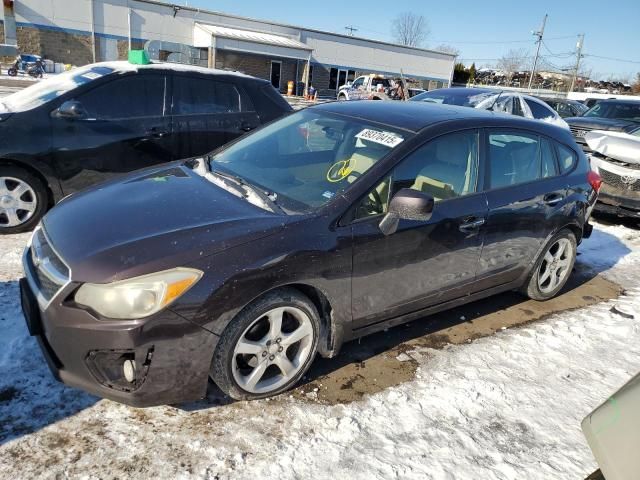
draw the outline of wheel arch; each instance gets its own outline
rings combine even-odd
[[[289,288],[297,291],[309,299],[317,309],[320,316],[321,328],[320,338],[318,344],[318,353],[325,358],[332,358],[337,354],[342,342],[342,326],[337,323],[333,314],[333,308],[328,295],[316,286],[306,283],[294,282],[280,285],[262,293],[258,298],[277,290]]]
[[[46,189],[48,198],[47,205],[48,209],[54,206],[57,198],[61,197],[61,192],[58,188],[54,193],[54,187],[53,189],[51,183],[48,179],[48,176],[42,172],[39,168],[35,167],[32,163],[14,159],[12,158],[0,158],[0,166],[9,166],[21,168],[36,176],[42,183]]]

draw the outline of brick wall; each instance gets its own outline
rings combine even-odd
[[[59,31],[38,29],[31,27],[19,26],[17,29],[17,34],[18,46],[21,53],[40,55],[55,62],[70,63],[76,65],[84,65],[93,62],[92,46],[91,35],[75,34]]]
[[[272,58],[265,56],[218,50],[216,53],[216,68],[237,71],[270,81],[271,65]],[[287,88],[287,82],[295,80],[297,60],[278,59],[274,59],[282,62],[281,71],[281,92],[286,92]]]
[[[330,73],[330,68],[317,64],[313,64],[313,68],[311,85],[317,89],[319,96],[328,96],[335,97],[337,90],[329,89]]]

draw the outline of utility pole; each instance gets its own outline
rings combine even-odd
[[[354,32],[358,31],[358,28],[356,28],[352,25],[348,26],[347,25],[344,29],[349,31],[349,35],[352,36],[353,36]]]
[[[578,74],[581,60],[582,56],[582,50],[584,42],[584,34],[578,35],[577,51],[577,55],[575,68],[574,73],[569,91],[571,93],[574,89]]]
[[[543,38],[546,22],[549,14],[545,14],[542,24],[541,30],[533,32],[533,36],[534,35],[538,37],[537,44],[537,49],[535,57],[534,63],[529,82],[528,88],[531,89],[537,66],[541,45]]]

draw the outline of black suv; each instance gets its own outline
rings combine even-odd
[[[291,108],[269,82],[240,74],[189,66],[164,64],[133,65],[123,61],[89,65],[54,77],[0,100],[0,233],[15,233],[32,229],[48,209],[66,195],[119,174],[165,162],[204,154],[263,124],[290,112]]]
[[[615,131],[636,135],[640,134],[640,101],[628,100],[602,100],[597,103],[585,113],[581,116],[573,118],[565,118],[577,143],[582,147],[585,152],[590,153],[591,151],[584,138],[587,132],[594,130]]]
[[[232,398],[249,399],[274,395],[291,387],[302,377],[317,353],[331,358],[346,341],[441,310],[516,288],[535,300],[546,300],[558,294],[571,274],[578,244],[592,232],[588,222],[600,182],[567,130],[537,121],[472,109],[415,102],[354,101],[327,104],[306,109],[264,127],[209,156],[147,169],[67,198],[46,215],[23,256],[25,277],[20,281],[23,307],[30,332],[37,336],[51,368],[62,381],[104,397],[139,406],[188,401],[205,396],[209,376]]]

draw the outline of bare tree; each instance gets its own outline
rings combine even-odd
[[[423,45],[426,39],[430,33],[430,29],[427,21],[424,16],[409,12],[399,14],[393,21],[392,30],[393,36],[397,42],[403,45],[416,47]]]
[[[442,52],[449,53],[455,55],[459,57],[461,53],[461,51],[455,47],[447,44],[442,44],[434,48],[434,50]]]
[[[527,64],[528,56],[526,49],[511,49],[498,60],[497,67],[505,73],[509,81],[510,81],[514,74],[522,69],[523,66]]]
[[[637,73],[636,76],[634,84],[632,86],[632,92],[637,94],[640,93],[640,73]]]

